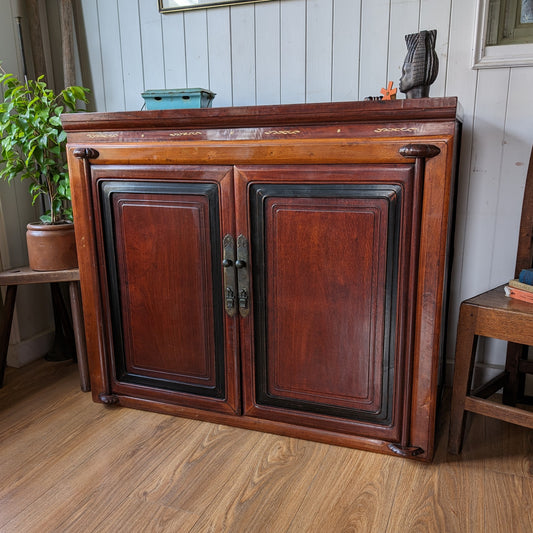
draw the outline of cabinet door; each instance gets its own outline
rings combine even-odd
[[[231,218],[223,213],[232,212],[232,172],[228,169],[191,169],[175,167],[152,168],[148,171],[141,168],[109,168],[93,170],[96,218],[100,221],[102,269],[109,327],[109,370],[112,393],[228,412],[237,412],[238,408],[235,326],[224,314],[220,255],[222,235],[231,230]]]
[[[243,358],[245,414],[328,430],[396,440],[400,438],[404,408],[409,399],[404,377],[408,359],[406,355],[415,307],[409,297],[413,287],[409,260],[416,247],[412,233],[413,217],[414,174],[408,166],[375,165],[345,167],[239,168],[237,172],[237,206],[249,217],[239,219],[237,231],[249,232],[254,306],[249,321],[242,319],[243,344],[249,347]]]

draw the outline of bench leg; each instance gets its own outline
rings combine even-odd
[[[80,383],[82,391],[86,392],[90,391],[90,383],[88,366],[84,327],[80,298],[79,285],[77,281],[69,282],[69,289],[72,318],[78,365],[80,377]]]
[[[0,387],[3,386],[4,375],[6,366],[7,355],[12,322],[17,289],[17,285],[9,285],[7,288],[5,301],[0,312]]]
[[[470,390],[475,359],[477,340],[477,335],[475,335],[476,311],[470,306],[463,304],[461,306],[458,325],[456,346],[455,363],[450,420],[448,451],[453,454],[457,454],[461,451],[464,435],[466,418],[465,407],[465,399]]]

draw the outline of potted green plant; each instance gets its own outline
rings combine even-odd
[[[36,80],[19,81],[13,74],[7,73],[0,65],[0,82],[4,90],[3,100],[0,104],[0,134],[1,146],[0,165],[0,178],[10,182],[14,179],[28,180],[33,205],[42,197],[45,211],[39,223],[28,224],[27,229],[28,252],[30,265],[34,270],[57,270],[76,267],[77,263],[70,200],[70,187],[66,157],[66,135],[61,125],[60,116],[63,112],[78,112],[78,102],[87,102],[88,89],[77,86],[67,87],[57,94],[46,85],[43,75]],[[62,245],[64,237],[68,242]]]

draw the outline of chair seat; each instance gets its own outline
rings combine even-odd
[[[504,290],[505,284],[468,299],[463,302],[465,303],[491,309],[501,309],[507,312],[528,314],[530,316],[533,311],[533,304],[515,298],[507,297]]]
[[[527,345],[533,345],[533,330],[531,326],[533,318],[533,304],[505,296],[504,284],[496,288],[464,301],[461,305],[467,308],[472,308],[471,312],[476,314],[475,334],[504,340]]]

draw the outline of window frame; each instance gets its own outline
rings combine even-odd
[[[533,43],[515,44],[485,45],[488,29],[489,31],[489,8],[490,0],[478,0],[476,16],[475,22],[476,24],[474,36],[473,57],[472,69],[490,68],[513,67],[533,66]]]

